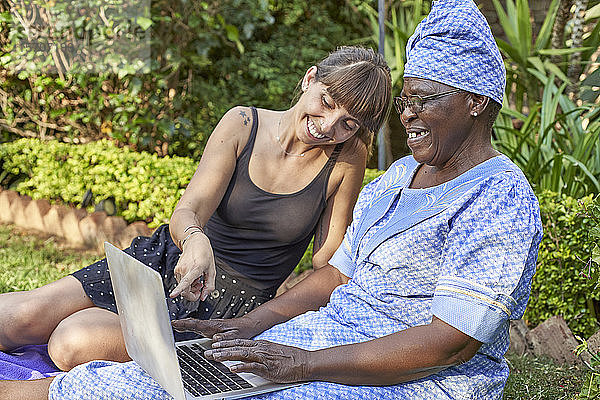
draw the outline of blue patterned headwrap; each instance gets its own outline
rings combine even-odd
[[[412,77],[433,80],[450,86],[486,96],[501,104],[506,84],[506,75],[503,61],[488,24],[485,18],[472,0],[436,0],[433,4],[430,14],[419,24],[407,44],[407,60],[404,71],[404,77]]]

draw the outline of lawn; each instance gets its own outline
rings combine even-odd
[[[504,400],[574,400],[580,392],[585,378],[586,373],[585,368],[557,366],[547,359],[543,358],[535,358],[528,356],[522,357],[508,354],[507,357],[510,368],[510,374],[505,389]],[[586,399],[585,397],[580,400]]]
[[[0,293],[21,290],[28,290],[58,279],[98,259],[101,255],[94,251],[84,251],[68,247],[61,241],[53,237],[32,235],[26,231],[10,225],[0,225]],[[555,366],[550,360],[508,355],[508,359],[511,371],[505,391],[504,400],[524,399],[531,400],[574,400],[580,391],[584,380],[585,369]]]
[[[23,230],[14,226],[0,225],[0,293],[12,291],[28,290],[56,280],[98,259],[99,253],[78,250],[64,246],[64,242],[52,237],[34,236]]]

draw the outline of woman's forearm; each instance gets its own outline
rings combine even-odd
[[[348,278],[343,275],[334,267],[329,265],[315,271],[295,286],[283,294],[262,305],[245,316],[255,324],[258,334],[273,326],[286,321],[296,316],[308,311],[317,310],[321,307],[326,305],[332,292],[337,286],[347,283]]]
[[[473,357],[482,344],[434,317],[432,324],[414,327],[384,337],[361,343],[339,346],[311,352],[308,356],[307,369],[307,380],[327,381],[351,385],[390,385],[421,378],[440,371],[450,366],[461,364]]]
[[[186,228],[193,226],[198,226],[203,227],[207,221],[202,221],[197,214],[197,213],[190,209],[184,208],[179,208],[174,211],[169,222],[169,232],[174,243],[179,247],[179,243],[187,236]]]

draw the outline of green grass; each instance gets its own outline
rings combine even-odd
[[[10,225],[0,225],[0,293],[32,289],[56,280],[98,259],[101,255],[97,252],[85,251],[69,248],[55,238],[36,236]],[[507,356],[511,371],[505,390],[504,400],[526,399],[531,400],[572,400],[580,392],[586,371],[581,368],[560,367],[547,360],[528,357],[513,356]]]
[[[586,372],[585,368],[581,367],[572,367],[558,366],[548,359],[542,358],[535,358],[528,356],[521,357],[514,355],[507,355],[510,368],[510,374],[505,389],[504,400],[515,400],[519,399],[536,400],[574,400],[580,392],[583,384]]]
[[[0,225],[0,293],[33,289],[56,280],[70,273],[91,263],[99,258],[99,254],[95,252],[83,251],[69,248],[52,237],[39,237],[9,225]]]

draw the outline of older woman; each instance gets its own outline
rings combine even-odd
[[[487,23],[472,0],[436,1],[429,16],[420,24],[408,44],[404,89],[395,104],[406,129],[412,155],[396,161],[384,175],[364,188],[355,207],[353,221],[342,244],[328,264],[287,293],[262,305],[244,317],[228,320],[199,321],[190,319],[173,322],[177,329],[198,331],[217,340],[207,355],[216,360],[240,360],[235,371],[250,371],[276,381],[310,383],[260,396],[264,399],[500,399],[509,370],[503,356],[509,346],[509,320],[521,317],[526,306],[542,233],[537,200],[522,172],[506,157],[491,146],[491,126],[500,108],[505,82],[503,63]],[[50,386],[50,399],[93,398],[164,398],[167,394],[135,364],[92,362],[54,379]]]

